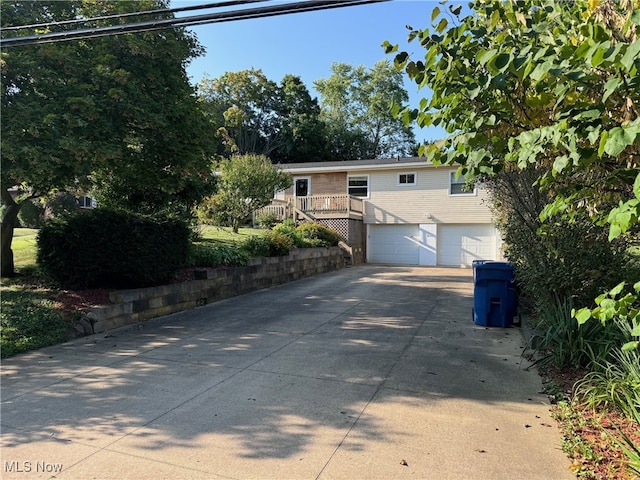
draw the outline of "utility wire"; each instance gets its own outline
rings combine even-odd
[[[270,0],[228,0],[224,1],[183,7],[164,9],[149,10],[117,14],[104,16],[69,20],[19,26],[2,27],[2,31],[9,31],[44,28],[67,25],[92,23],[106,20],[119,19],[147,15],[166,14],[223,7],[265,2]]]
[[[279,5],[253,8],[185,17],[164,19],[100,27],[61,32],[0,39],[0,47],[12,47],[22,45],[28,45],[59,42],[116,35],[127,33],[136,33],[206,24],[249,19],[337,8],[390,1],[391,0],[343,0],[339,1],[325,0],[309,0]]]

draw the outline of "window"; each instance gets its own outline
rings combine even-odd
[[[81,196],[77,198],[76,199],[77,203],[80,208],[95,208],[96,204],[95,200],[91,197],[85,196]]]
[[[368,186],[369,176],[348,176],[348,194],[353,196],[360,197],[368,197],[369,195]]]
[[[400,173],[398,176],[398,185],[403,186],[416,185],[416,174],[414,173]]]
[[[450,175],[450,187],[449,191],[450,195],[475,195],[475,188],[469,190],[469,186],[466,183],[464,176],[461,176],[456,179],[456,172],[451,170]]]
[[[294,179],[294,196],[299,197],[307,197],[310,193],[310,177],[298,177]]]

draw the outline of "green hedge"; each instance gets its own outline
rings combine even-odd
[[[71,289],[96,288],[133,288],[156,285],[170,281],[178,269],[184,266],[188,255],[190,231],[185,221],[173,218],[155,218],[106,209],[96,209],[57,219],[47,221],[39,233],[37,241],[38,245],[37,260],[42,273],[61,287]]]
[[[310,243],[314,246],[324,246],[326,247],[337,246],[342,236],[336,231],[322,224],[309,222],[306,222],[299,225],[296,230],[303,240]]]

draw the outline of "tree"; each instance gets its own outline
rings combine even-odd
[[[249,217],[256,210],[269,204],[273,199],[275,192],[283,190],[291,186],[292,181],[290,175],[272,164],[268,158],[262,155],[248,154],[221,160],[217,165],[218,177],[218,192],[214,195],[205,198],[200,208],[201,217],[216,224],[225,225],[230,225],[236,234],[238,231],[240,222]]]
[[[387,61],[377,62],[370,70],[363,66],[356,67],[343,63],[334,63],[331,68],[332,74],[329,78],[316,80],[314,84],[321,97],[322,118],[326,121],[330,130],[334,156],[347,159],[388,157],[398,155],[404,156],[410,153],[415,142],[411,128],[392,114],[392,105],[404,106],[408,100],[408,95],[403,86],[402,75]],[[346,147],[356,145],[355,150],[342,151]]]
[[[212,148],[212,138],[205,129],[207,124],[199,111],[185,72],[186,63],[202,51],[193,36],[182,29],[11,48],[2,52],[2,158],[1,189],[2,201],[7,207],[2,223],[2,276],[14,273],[11,245],[16,216],[25,201],[57,191],[84,189],[89,190],[96,184],[106,195],[114,191],[113,202],[131,207],[154,208],[190,191],[195,184],[206,184],[210,170],[208,153]],[[169,3],[163,0],[99,2],[77,1],[46,1],[4,2],[0,4],[3,26],[40,23],[166,7]],[[60,30],[73,26],[58,26]]]
[[[280,141],[281,124],[276,107],[279,102],[278,84],[266,78],[261,70],[251,69],[238,72],[228,72],[216,79],[204,78],[200,83],[198,89],[200,99],[211,122],[217,127],[223,127],[228,139],[232,141],[231,152],[240,154],[253,153],[267,155],[275,149]]]
[[[267,78],[261,70],[251,69],[237,72],[228,72],[216,79],[203,79],[199,85],[199,96],[212,124],[217,127],[228,145],[228,152],[242,154],[250,153],[267,155],[278,163],[285,163],[324,160],[325,140],[324,126],[319,117],[320,111],[316,99],[312,99],[306,87],[299,78],[293,75],[286,75],[279,84]]]
[[[509,164],[523,170],[534,164],[541,173],[538,184],[549,191],[553,201],[542,214],[547,218],[554,214],[583,215],[602,225],[609,224],[609,238],[614,239],[626,233],[637,240],[637,224],[640,213],[640,42],[637,37],[640,10],[636,2],[593,1],[557,2],[549,0],[496,1],[478,0],[471,3],[472,14],[462,18],[460,6],[450,6],[448,13],[435,8],[432,15],[432,29],[410,30],[409,41],[419,41],[426,51],[423,60],[412,60],[407,52],[396,53],[394,61],[397,68],[404,71],[421,87],[429,88],[434,94],[422,100],[419,109],[405,109],[401,114],[406,121],[417,121],[419,126],[441,125],[451,135],[441,142],[420,149],[433,163],[460,164],[459,173],[471,179],[505,170]],[[397,47],[385,42],[386,53],[397,52]],[[612,299],[606,314],[611,319],[615,310]],[[627,318],[638,324],[637,310]],[[578,320],[585,321],[593,312],[585,312]],[[613,296],[620,294],[623,287],[613,289]],[[640,282],[633,289],[640,292]]]
[[[312,98],[307,88],[298,76],[290,75],[285,75],[280,84],[280,99],[281,103],[278,110],[282,123],[282,142],[272,153],[270,157],[274,163],[286,163],[324,161],[330,159],[327,147],[327,127],[320,117],[320,108],[316,98]]]
[[[616,214],[609,217],[614,237],[637,220],[638,204],[633,198],[634,179],[640,194],[638,171],[640,164],[640,119],[638,115],[640,43],[635,33],[640,11],[627,12],[619,10],[624,2],[556,2],[544,0],[517,1],[478,1],[471,3],[474,14],[460,18],[461,7],[450,7],[450,12],[442,12],[437,7],[432,14],[434,32],[428,29],[410,31],[409,41],[418,40],[426,50],[424,60],[413,61],[405,51],[395,55],[395,65],[406,72],[419,86],[431,89],[433,97],[423,99],[418,109],[406,109],[401,113],[406,121],[416,120],[421,127],[441,125],[452,135],[443,141],[422,148],[420,152],[435,163],[461,164],[460,173],[470,178],[503,170],[508,162],[524,169],[531,163],[544,168],[540,184],[556,190],[554,210],[579,207],[603,219],[621,199],[628,209],[623,219]],[[603,22],[602,11],[606,11],[605,20],[621,15],[623,22]],[[445,13],[452,15],[457,23],[450,27]],[[385,42],[387,53],[395,52],[398,48]]]

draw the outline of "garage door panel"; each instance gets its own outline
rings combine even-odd
[[[444,266],[471,266],[473,260],[496,259],[497,243],[497,233],[495,227],[491,225],[439,225],[438,232],[438,264]]]
[[[419,242],[417,241],[419,230],[418,225],[369,225],[368,252],[368,262],[374,263],[417,265],[419,261]]]

